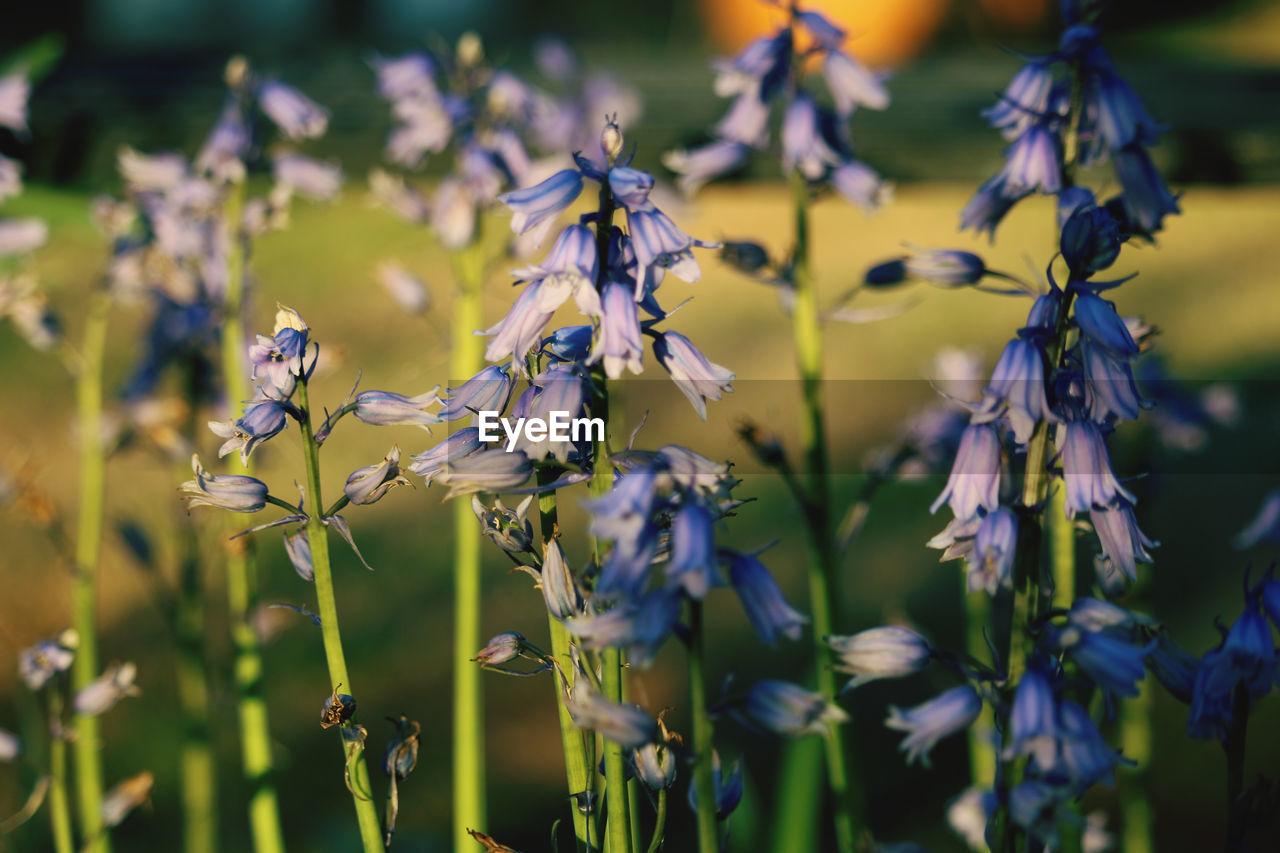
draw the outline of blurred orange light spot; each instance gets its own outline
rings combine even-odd
[[[800,5],[802,9],[820,12],[850,33],[844,47],[861,61],[872,67],[897,67],[918,53],[938,29],[950,4],[949,0],[810,0]],[[727,51],[735,51],[756,38],[771,32],[786,17],[783,9],[755,0],[699,0],[709,33],[716,43]]]

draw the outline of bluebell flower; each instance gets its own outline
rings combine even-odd
[[[1086,631],[1118,630],[1129,634],[1140,624],[1149,624],[1148,618],[1140,616],[1112,602],[1090,596],[1082,596],[1073,602],[1068,613],[1068,619],[1071,625]]]
[[[313,201],[327,201],[336,197],[340,192],[342,180],[342,172],[338,165],[318,160],[293,152],[283,152],[274,156],[272,162],[274,179],[278,186],[291,192],[295,192]]]
[[[441,422],[439,417],[426,411],[428,407],[440,401],[437,387],[423,394],[412,397],[390,392],[372,390],[358,393],[353,400],[353,413],[357,419],[365,423],[377,426],[416,425],[425,428]]]
[[[501,499],[496,499],[492,510],[481,503],[478,496],[472,495],[472,508],[481,526],[482,534],[501,549],[509,553],[518,554],[528,551],[533,540],[533,528],[527,516],[534,496],[529,494],[514,510],[503,505]]]
[[[1075,319],[1082,332],[1095,343],[1118,357],[1132,357],[1137,355],[1140,351],[1125,323],[1118,315],[1112,303],[1093,293],[1081,292],[1077,297],[1075,305]]]
[[[1012,144],[1006,153],[1007,161],[1003,171],[1004,182],[1001,191],[1006,197],[1015,199],[1038,190],[1045,194],[1055,194],[1062,188],[1062,160],[1061,141],[1058,134],[1045,122],[1036,122],[1027,127]]]
[[[1248,549],[1263,543],[1280,546],[1280,487],[1268,493],[1264,498],[1255,517],[1234,539],[1235,547],[1242,549]]]
[[[299,577],[308,582],[314,582],[314,567],[308,532],[304,527],[292,532],[286,532],[282,535],[286,554]]]
[[[583,182],[581,173],[575,169],[559,171],[538,185],[497,196],[497,200],[513,212],[511,227],[515,234],[533,233],[535,245],[540,243],[560,212],[572,204],[582,190]]]
[[[381,97],[394,101],[414,97],[435,97],[439,94],[434,80],[436,72],[435,63],[429,55],[424,52],[413,52],[396,57],[375,57],[369,61],[376,75],[378,92]]]
[[[994,791],[974,786],[966,789],[948,803],[946,815],[948,824],[952,831],[961,837],[972,850],[979,851],[987,849],[986,832],[991,817],[996,813],[998,801]]]
[[[953,287],[977,284],[985,275],[987,271],[983,259],[976,254],[959,250],[929,250],[915,252],[905,260],[905,269],[908,274],[943,287]]]
[[[786,173],[796,169],[810,181],[820,180],[828,170],[840,163],[840,155],[827,144],[819,124],[820,120],[819,109],[812,99],[805,95],[797,95],[787,108],[782,127],[782,164]]]
[[[470,244],[475,236],[478,199],[470,186],[461,180],[446,178],[438,185],[430,215],[430,222],[444,248],[456,251]]]
[[[562,326],[543,340],[541,350],[550,357],[564,362],[585,361],[589,353],[593,331],[590,325]]]
[[[505,365],[488,365],[457,388],[449,388],[443,406],[438,415],[441,421],[451,422],[481,411],[504,411],[514,383]]]
[[[1058,827],[1062,819],[1061,810],[1067,798],[1062,789],[1039,779],[1030,778],[1019,783],[1011,789],[1008,795],[1010,816],[1013,822],[1027,831],[1033,849],[1046,847],[1051,850],[1058,847]]]
[[[968,587],[970,592],[982,589],[994,597],[999,587],[1011,589],[1013,584],[1012,570],[1016,552],[1018,532],[1018,521],[1016,515],[1006,507],[1000,507],[983,518],[976,531],[969,559],[968,574]]]
[[[428,485],[453,462],[459,459],[480,452],[485,445],[480,441],[478,427],[470,426],[450,433],[446,439],[435,446],[411,457],[412,461],[406,470],[424,478]]]
[[[610,190],[615,200],[628,210],[651,209],[652,207],[648,199],[654,185],[654,179],[648,172],[628,167],[617,166],[609,170],[608,179]]]
[[[1016,688],[1009,721],[1010,729],[1009,742],[1002,757],[1007,760],[1026,755],[1032,756],[1040,772],[1050,772],[1057,766],[1059,742],[1061,734],[1059,727],[1059,705],[1053,686],[1048,677],[1039,666],[1030,666],[1023,675]]]
[[[125,698],[139,695],[141,691],[135,684],[137,672],[136,665],[131,662],[110,664],[103,673],[75,694],[73,701],[75,713],[87,716],[98,716],[108,711]]]
[[[823,75],[836,107],[837,114],[846,119],[859,106],[880,110],[889,107],[890,96],[880,79],[867,68],[842,51],[830,50],[823,61]]]
[[[586,364],[603,363],[606,375],[611,379],[618,379],[626,368],[636,375],[642,372],[643,343],[636,304],[630,287],[618,281],[609,281],[604,286],[601,297],[601,313],[598,337]]]
[[[328,114],[326,110],[297,90],[276,80],[268,80],[261,85],[258,91],[258,103],[262,110],[277,126],[288,139],[313,139],[324,135],[327,128]]]
[[[544,544],[543,564],[541,569],[540,584],[548,611],[557,620],[563,620],[580,615],[582,611],[582,598],[567,561],[557,539]]]
[[[766,567],[756,557],[746,554],[734,554],[729,565],[729,578],[755,631],[765,643],[774,647],[779,634],[796,641],[808,619],[788,604],[776,582]]]
[[[610,491],[599,497],[585,502],[584,506],[592,515],[590,529],[594,536],[615,543],[615,550],[634,551],[644,530],[648,524],[655,499],[657,485],[655,472],[651,468],[641,467],[625,473],[615,481]]]
[[[74,631],[68,631],[58,638],[43,640],[30,647],[22,649],[19,655],[19,674],[28,688],[34,692],[41,691],[57,674],[68,671],[74,658],[74,649],[78,642],[78,637]]]
[[[292,395],[303,368],[303,357],[307,344],[307,331],[287,327],[280,330],[272,337],[259,335],[256,343],[249,348],[249,360],[252,367],[252,378],[263,382],[263,387],[268,396],[277,399],[287,399]]]
[[[202,174],[206,174],[221,182],[240,182],[245,176],[245,162],[251,143],[250,133],[241,104],[233,95],[228,100],[212,130],[197,154],[195,161],[196,169]]]
[[[1090,421],[1073,421],[1066,424],[1065,437],[1061,449],[1063,470],[1066,492],[1066,511],[1069,518],[1076,513],[1111,506],[1121,497],[1130,504],[1136,503],[1136,498],[1122,486],[1112,470],[1105,442],[1098,426]]]
[[[1275,626],[1280,629],[1280,580],[1269,579],[1260,587],[1259,598],[1263,608]]]
[[[1160,683],[1178,700],[1189,704],[1192,700],[1199,669],[1199,659],[1182,649],[1171,639],[1166,631],[1161,631],[1157,636],[1153,647],[1146,660],[1147,667]]]
[[[1099,422],[1105,422],[1109,418],[1120,420],[1137,420],[1141,410],[1149,405],[1140,395],[1134,379],[1129,358],[1116,356],[1109,350],[1086,339],[1081,341],[1079,352],[1087,385],[1087,401],[1090,418]]]
[[[673,330],[655,335],[653,346],[654,354],[701,417],[706,420],[706,400],[720,400],[723,394],[732,391],[733,372],[719,365],[713,363],[684,336]]]
[[[1006,178],[1003,172],[983,184],[961,212],[961,230],[974,230],[980,233],[987,232],[993,241],[996,228],[1016,202],[1030,194],[1031,190],[1009,187],[1006,183]]]
[[[846,636],[826,636],[823,641],[836,653],[835,671],[849,674],[854,676],[842,690],[846,691],[879,679],[904,677],[923,670],[932,658],[933,653],[927,641],[915,631],[899,626],[882,626]]]
[[[1117,151],[1132,144],[1150,146],[1157,142],[1159,126],[1146,111],[1135,91],[1115,70],[1104,50],[1099,48],[1089,52],[1085,65],[1082,93],[1082,109],[1088,128],[1108,150]]]
[[[513,407],[512,417],[523,417],[542,420],[553,426],[557,423],[567,426],[564,420],[579,417],[583,409],[586,392],[585,380],[578,365],[562,364],[553,365],[531,380],[529,392],[533,393],[526,411],[517,413]],[[577,452],[577,447],[571,442],[552,440],[550,428],[545,439],[531,439],[527,433],[521,433],[513,446],[534,460],[550,457],[562,463],[566,462],[570,455]]]
[[[526,648],[525,638],[518,632],[509,631],[493,636],[471,661],[479,663],[483,666],[497,666],[514,660],[524,652]]]
[[[636,277],[638,285],[642,284],[648,270],[656,265],[682,280],[691,283],[698,281],[701,275],[701,270],[691,250],[695,246],[703,248],[719,248],[719,243],[698,240],[683,232],[669,217],[655,208],[626,211],[630,241],[639,269]]]
[[[992,424],[976,423],[965,427],[946,487],[930,507],[932,513],[945,503],[949,505],[957,519],[971,519],[981,509],[991,512],[999,508],[999,493],[1001,448],[997,430]]]
[[[1055,289],[1036,297],[1028,314],[1025,328],[1030,332],[1041,332],[1054,330],[1061,305],[1062,292]]]
[[[812,10],[796,10],[795,16],[796,21],[808,31],[818,46],[825,51],[835,51],[839,49],[847,35],[845,30],[836,25],[820,13]]]
[[[854,160],[844,160],[830,172],[829,179],[832,187],[846,200],[868,212],[874,212],[891,200],[893,193],[892,186],[882,179],[880,175],[864,163]]]
[[[515,275],[524,280],[542,282],[538,308],[544,311],[554,311],[571,295],[577,296],[580,289],[588,289],[594,291],[598,275],[598,256],[595,235],[583,225],[575,224],[565,228],[557,238],[546,258],[541,264],[516,271]],[[583,303],[579,297],[580,307],[591,302]]]
[[[1114,784],[1114,770],[1121,760],[1116,750],[1107,744],[1087,711],[1074,701],[1066,700],[1060,705],[1059,712],[1062,744],[1061,763],[1076,792],[1081,793],[1092,785],[1100,783],[1110,786]]]
[[[188,501],[188,506],[211,506],[238,512],[253,513],[265,507],[268,488],[264,482],[253,477],[238,475],[212,475],[203,468],[197,455],[193,455],[191,464],[196,477],[182,484],[180,488],[182,498]]]
[[[484,449],[478,452],[463,455],[449,461],[435,474],[433,479],[450,488],[445,499],[476,492],[488,492],[495,493],[519,487],[528,479],[533,469],[528,457],[520,451],[507,452],[500,449]]]
[[[1006,88],[996,104],[982,112],[992,127],[1000,130],[1011,139],[1021,134],[1024,130],[1047,112],[1054,79],[1051,63],[1046,60],[1033,60],[1021,68]]]
[[[722,764],[718,751],[712,751],[712,773],[717,822],[726,820],[739,805],[743,794],[743,776],[740,759],[734,761],[725,774],[722,770]],[[698,812],[696,785],[690,785],[688,789],[688,801],[691,809]]]
[[[665,571],[669,581],[679,586],[692,598],[699,600],[705,598],[710,589],[720,583],[712,515],[697,502],[686,502],[672,517],[670,559]]]
[[[791,682],[776,680],[765,680],[754,685],[746,698],[746,711],[753,720],[773,732],[788,737],[797,738],[809,735],[827,735],[833,726],[848,721],[848,715],[822,694],[811,691]]]
[[[720,139],[745,148],[763,148],[768,142],[769,137],[767,128],[770,112],[768,101],[761,94],[757,87],[738,95],[728,111],[714,127],[714,132]]]
[[[1226,634],[1220,646],[1204,655],[1197,670],[1192,696],[1188,731],[1193,737],[1225,740],[1236,712],[1247,712],[1247,708],[1237,707],[1240,697],[1252,701],[1269,693],[1277,680],[1276,650],[1272,635],[1254,594],[1249,594],[1243,612]]]
[[[718,60],[712,64],[718,72],[713,86],[717,96],[728,97],[752,89],[760,89],[764,98],[770,98],[786,73],[786,67],[792,47],[792,34],[790,28],[783,28],[771,35],[759,38],[749,44],[731,60]]]
[[[864,286],[875,288],[885,288],[900,284],[906,281],[906,272],[905,257],[879,263],[869,268],[864,274],[863,281]]]
[[[33,218],[2,218],[0,222],[0,258],[13,257],[27,254],[41,247],[47,241],[49,232],[47,224],[41,220]]]
[[[1073,211],[1062,226],[1060,248],[1064,259],[1074,275],[1085,277],[1110,267],[1118,257],[1123,240],[1119,225],[1108,211],[1093,204],[1082,204]]]
[[[1088,187],[1074,186],[1066,187],[1058,194],[1057,205],[1057,213],[1058,227],[1060,231],[1064,228],[1067,222],[1076,211],[1088,206],[1097,206],[1096,196]]]
[[[1136,645],[1110,631],[1088,631],[1070,627],[1059,632],[1058,641],[1081,671],[1105,691],[1122,696],[1136,696],[1140,692],[1137,683],[1145,677],[1144,661],[1149,651],[1148,647]]]
[[[1149,564],[1153,561],[1148,549],[1160,544],[1147,538],[1139,527],[1131,504],[1124,500],[1117,500],[1112,506],[1090,508],[1090,519],[1102,549],[1099,562],[1100,578],[1108,588],[1114,588],[1137,581],[1137,563]]]
[[[208,426],[215,435],[227,439],[219,448],[219,459],[238,449],[242,460],[245,464],[257,446],[275,436],[285,428],[287,422],[286,409],[280,402],[272,399],[258,399],[246,404],[243,416],[235,421],[209,422]]]
[[[642,709],[634,704],[614,702],[606,698],[593,688],[585,675],[578,673],[572,688],[565,697],[565,706],[576,727],[594,732],[626,749],[636,749],[654,740],[658,730],[657,723]]]
[[[647,667],[660,647],[675,629],[682,608],[682,598],[677,590],[660,589],[642,594],[633,589],[631,595],[608,609],[597,613],[575,616],[563,620],[570,633],[579,638],[586,648],[625,648],[628,653],[628,659],[641,668]]]
[[[1030,440],[1038,423],[1045,421],[1055,424],[1059,420],[1051,409],[1046,396],[1046,376],[1044,356],[1040,344],[1033,339],[1020,337],[1008,342],[993,371],[990,383],[983,391],[983,400],[974,420],[990,420],[1003,414],[1007,415],[1016,443],[1026,445]]]
[[[900,745],[900,750],[906,752],[908,763],[915,763],[918,759],[925,767],[929,766],[929,753],[939,740],[967,728],[977,719],[982,707],[982,701],[976,691],[969,685],[962,685],[943,692],[934,698],[907,710],[892,705],[885,723],[888,728],[908,733]]]
[[[522,359],[538,345],[544,328],[553,316],[555,308],[547,309],[543,307],[544,301],[542,293],[544,281],[535,281],[524,288],[502,320],[481,334],[494,338],[486,347],[485,358],[490,361],[500,361],[508,357],[514,357],[517,361]]]
[[[1142,145],[1133,144],[1114,152],[1113,157],[1116,173],[1123,189],[1122,204],[1128,220],[1140,229],[1142,234],[1149,235],[1161,230],[1164,216],[1181,212],[1176,198],[1168,189]]]
[[[684,193],[692,195],[707,182],[739,168],[746,162],[750,149],[749,145],[729,139],[721,139],[693,149],[676,149],[663,154],[662,162],[665,167],[679,176],[677,184]]]

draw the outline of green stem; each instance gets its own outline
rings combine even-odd
[[[553,656],[568,683],[562,686],[558,675],[554,678],[561,737],[577,848],[582,853],[598,848],[594,817],[576,807],[575,796],[591,788],[594,777],[584,741],[584,733],[575,726],[565,704],[565,689],[572,689],[574,671],[570,635],[561,622],[548,612],[549,629]],[[558,521],[558,506],[557,491],[551,490],[539,494],[540,535],[544,542],[550,542],[556,534]],[[538,485],[545,485],[556,480],[558,473],[549,469],[539,469],[537,476]]]
[[[1075,599],[1076,571],[1075,530],[1073,521],[1065,512],[1066,489],[1060,484],[1051,490],[1045,520],[1048,530],[1049,547],[1053,584],[1051,605],[1057,608],[1069,608]]]
[[[1122,754],[1137,765],[1120,777],[1122,809],[1122,843],[1120,848],[1128,853],[1150,853],[1154,848],[1152,833],[1152,812],[1145,792],[1144,782],[1151,755],[1152,737],[1150,710],[1152,695],[1150,679],[1145,679],[1139,683],[1140,694],[1124,702],[1121,707],[1120,740]]]
[[[274,778],[269,716],[263,688],[263,662],[259,638],[250,620],[257,603],[257,569],[252,536],[227,541],[225,546],[228,619],[234,658],[233,664],[242,771],[247,786],[250,829],[255,853],[280,853],[285,850]],[[227,280],[221,339],[221,368],[227,401],[232,410],[250,395],[245,354],[244,305],[244,244],[239,228],[245,190],[242,183],[231,187],[224,208],[224,223],[232,230],[227,253]],[[228,466],[233,474],[252,474],[251,465],[242,463],[238,454],[231,454]],[[227,520],[229,534],[237,532],[242,525],[241,519],[231,518]]]
[[[46,729],[50,736],[49,753],[49,765],[50,783],[48,799],[54,853],[73,853],[74,847],[70,809],[66,783],[67,771],[67,749],[65,734],[61,731],[63,724],[64,687],[60,680],[50,688]]]
[[[212,853],[217,850],[217,779],[210,720],[209,688],[205,657],[204,585],[201,570],[199,544],[194,526],[186,513],[176,519],[180,549],[178,572],[178,594],[175,602],[174,627],[177,648],[176,673],[182,729],[180,762],[182,784],[183,848],[186,853]],[[199,400],[195,367],[189,363],[186,367],[187,400]],[[194,444],[196,440],[197,408],[192,404],[185,426],[186,437]]]
[[[836,675],[828,664],[831,655],[823,639],[834,632],[840,598],[832,518],[828,452],[823,402],[823,339],[817,293],[810,262],[808,213],[809,193],[807,180],[797,171],[791,175],[795,243],[792,274],[794,293],[792,310],[793,332],[804,400],[804,411],[801,431],[805,474],[807,479],[807,505],[803,507],[808,527],[810,555],[808,574],[813,625],[815,675],[818,691],[831,701],[836,697]],[[852,853],[855,846],[855,804],[849,782],[843,728],[835,727],[826,742],[827,778],[834,805],[837,849],[842,853]]]
[[[984,702],[978,720],[968,729],[968,738],[971,785],[984,789],[991,789],[995,783],[997,764],[993,738],[996,731],[995,711],[991,703]],[[979,660],[987,659],[989,652],[985,630],[991,615],[991,597],[984,589],[969,593],[967,575],[962,572],[960,576],[966,617],[966,652]]]
[[[697,800],[697,832],[699,853],[718,853],[719,846],[712,758],[713,754],[713,728],[708,712],[704,665],[702,603],[693,599],[690,603],[690,636],[688,654],[694,758],[694,783]]]
[[[457,499],[453,502],[455,594],[454,598],[453,769],[453,827],[454,849],[462,850],[474,845],[466,829],[483,828],[486,824],[485,778],[484,705],[480,669],[470,660],[481,644],[480,629],[481,593],[481,540],[476,534],[476,519],[467,501]],[[453,297],[450,376],[459,383],[478,372],[482,363],[482,348],[474,332],[481,327],[484,257],[479,222],[473,243],[453,256],[457,288]]]
[[[667,812],[667,789],[660,789],[657,795],[657,812],[654,831],[650,844],[647,849],[647,853],[658,853],[663,844]]]
[[[1248,687],[1243,684],[1237,686],[1234,693],[1231,720],[1223,745],[1227,761],[1227,835],[1225,853],[1241,853],[1246,849],[1247,809],[1243,801],[1246,754],[1247,729],[1251,702]]]
[[[72,597],[73,623],[80,639],[71,671],[71,688],[77,692],[93,681],[99,674],[96,583],[100,554],[105,498],[105,451],[102,434],[103,385],[102,375],[110,297],[104,289],[90,293],[77,382],[78,422],[80,445],[80,497]],[[110,840],[103,828],[101,813],[103,778],[99,719],[93,715],[75,715],[74,756],[78,810],[87,853],[107,853],[110,849]]]
[[[336,690],[340,684],[352,697],[357,695],[348,672],[341,636],[327,538],[327,527],[323,524],[317,507],[323,506],[319,467],[319,446],[314,439],[307,381],[304,377],[297,382],[298,403],[303,414],[300,424],[306,467],[308,501],[312,511],[306,525],[312,556],[315,586],[325,655],[332,688]],[[348,759],[346,739],[342,743],[364,853],[382,853],[384,845],[363,750]]]

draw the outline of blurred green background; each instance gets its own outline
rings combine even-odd
[[[117,148],[194,150],[222,101],[221,68],[230,52],[244,52],[332,109],[331,132],[313,151],[342,159],[349,186],[334,205],[297,205],[290,229],[261,239],[252,260],[256,325],[265,331],[277,300],[298,308],[332,359],[318,396],[335,405],[362,369],[364,386],[416,393],[446,381],[450,266],[430,236],[369,205],[362,175],[379,160],[388,111],[375,95],[365,58],[476,28],[492,60],[527,69],[531,34],[563,34],[588,61],[632,81],[645,96],[645,117],[628,137],[639,145],[637,164],[657,170],[660,151],[696,140],[720,113],[706,61],[723,50],[696,4],[312,2],[97,2],[8,9],[0,56],[42,34],[60,33],[64,56],[32,94],[32,135],[0,144],[27,164],[28,189],[4,213],[45,217],[53,231],[34,268],[75,336],[81,297],[102,271],[108,249],[87,218],[92,194],[120,191],[113,164]],[[1161,328],[1155,351],[1195,391],[1223,382],[1238,390],[1241,415],[1195,453],[1166,448],[1148,425],[1121,429],[1115,454],[1121,472],[1153,472],[1134,484],[1144,530],[1163,544],[1132,604],[1161,618],[1197,654],[1215,642],[1214,617],[1236,618],[1244,569],[1265,570],[1275,552],[1238,553],[1228,544],[1280,477],[1280,296],[1275,292],[1280,261],[1280,8],[1277,4],[1124,3],[1108,46],[1155,116],[1171,127],[1157,158],[1182,196],[1184,215],[1170,219],[1158,247],[1126,248],[1117,270],[1142,274],[1118,294],[1121,313],[1140,313]],[[1034,3],[940,4],[940,20],[918,49],[898,58],[892,109],[853,120],[860,154],[898,184],[896,203],[870,219],[833,199],[815,208],[813,237],[820,288],[830,300],[857,281],[865,267],[912,244],[980,250],[991,266],[1035,277],[1051,251],[1052,205],[1036,199],[1017,207],[994,246],[956,231],[959,211],[976,185],[999,167],[1001,143],[977,115],[1018,67],[1001,45],[1029,52],[1050,46]],[[420,767],[402,787],[398,850],[444,850],[448,845],[450,527],[439,489],[398,490],[374,509],[347,513],[373,574],[339,550],[336,584],[362,716],[377,744],[391,731],[379,718],[404,713],[424,724]],[[163,532],[176,515],[181,466],[141,446],[110,461],[109,528],[102,575],[103,658],[138,661],[143,692],[104,718],[108,783],[146,768],[158,776],[152,804],[116,830],[117,850],[177,849],[177,720],[166,596],[173,583],[174,543],[158,535],[153,567],[140,566],[113,531],[125,523]],[[917,290],[878,297],[911,309],[879,324],[831,327],[826,357],[839,405],[831,412],[841,506],[857,494],[868,450],[893,441],[900,421],[932,396],[922,377],[940,346],[973,347],[989,366],[1027,310],[1024,301],[961,291]],[[685,405],[643,434],[649,444],[671,435],[711,458],[746,459],[731,430],[746,416],[775,428],[794,446],[795,394],[792,371],[788,326],[768,288],[741,279],[707,255],[700,284],[671,283],[669,299],[695,296],[674,325],[737,375],[746,393],[712,406],[704,427]],[[355,829],[330,733],[315,724],[328,688],[316,629],[286,611],[264,610],[268,683],[286,833],[295,849],[350,849]],[[944,522],[926,511],[942,482],[926,478],[885,488],[845,566],[845,632],[905,619],[942,644],[961,645],[960,570],[922,545]],[[520,849],[544,850],[551,821],[564,817],[563,774],[550,680],[494,677],[487,682],[491,834]],[[872,829],[881,840],[917,840],[938,851],[963,849],[942,822],[945,802],[965,785],[964,740],[955,738],[936,749],[934,771],[905,767],[882,723],[887,703],[909,705],[948,685],[939,672],[863,689],[848,700]],[[73,517],[76,479],[70,386],[58,362],[35,353],[6,326],[0,328],[0,465],[33,476],[61,512]],[[1222,834],[1224,762],[1218,745],[1185,737],[1186,708],[1155,687],[1155,746],[1147,775],[1159,850],[1213,850]],[[67,625],[67,571],[22,506],[0,509],[0,660]],[[687,231],[703,238],[754,237],[784,253],[790,217],[774,165],[762,156],[750,172],[673,213]],[[220,520],[199,510],[211,564],[209,610],[225,850],[246,847],[215,531]],[[752,549],[779,540],[766,560],[803,610],[802,529],[778,481],[746,472],[740,494],[756,498],[728,526],[734,545]],[[756,641],[730,592],[712,597],[711,678],[788,677],[804,665],[807,643],[770,650]],[[779,746],[725,722],[717,734],[724,755],[746,754],[748,798],[733,821],[731,848],[755,851],[768,825]],[[485,635],[513,628],[542,641],[546,620],[529,580],[487,551]],[[417,430],[340,429],[326,451],[327,488],[398,443],[408,454],[438,441]],[[651,709],[674,705],[673,726],[686,732],[683,658],[673,646],[635,678],[637,699]],[[373,280],[374,267],[395,257],[427,281],[435,301],[425,317],[405,317]],[[112,316],[107,387],[119,387],[138,354],[146,306],[120,306]],[[294,575],[273,533],[263,535],[262,601],[310,605],[310,590]],[[1280,767],[1280,705],[1274,696],[1260,704],[1250,735],[1249,777]],[[261,452],[263,475],[281,495],[301,472],[296,435],[284,434]],[[12,665],[0,666],[0,725],[15,729],[26,697]],[[0,767],[0,816],[16,812],[26,794],[16,770]],[[486,291],[486,321],[500,318],[511,296],[501,260]],[[45,849],[43,815],[0,843],[21,850]],[[668,850],[686,850],[687,809],[675,806]],[[1088,802],[1119,820],[1118,798],[1106,791]]]

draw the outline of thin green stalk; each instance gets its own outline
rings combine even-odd
[[[102,434],[103,383],[102,376],[110,298],[105,290],[99,289],[90,294],[77,378],[78,425],[80,444],[80,498],[72,596],[73,624],[79,636],[79,643],[71,670],[71,684],[74,691],[82,690],[100,674],[97,644],[97,582],[105,499],[105,451]],[[101,812],[103,777],[99,720],[96,716],[76,714],[74,720],[74,756],[77,802],[86,853],[107,853],[112,845],[103,827]]]
[[[324,506],[321,489],[319,466],[319,446],[314,439],[307,381],[304,377],[297,384],[298,403],[303,413],[300,424],[306,467],[308,501],[311,511],[306,527],[312,556],[316,594],[324,648],[331,686],[335,691],[340,684],[350,695],[357,695],[348,672],[340,631],[327,537],[327,527],[323,524],[319,508]],[[358,754],[345,758],[364,853],[380,853],[385,850],[364,753],[362,747]],[[341,745],[346,756],[348,748],[345,738]]]
[[[176,672],[182,732],[180,757],[183,824],[183,848],[186,853],[214,853],[217,849],[217,779],[210,718],[209,690],[204,641],[204,587],[197,535],[189,517],[183,514],[177,521],[180,547],[178,589],[174,612],[174,627],[177,649]],[[192,404],[185,428],[187,438],[195,442],[197,413],[194,403],[199,397],[193,365],[187,365],[187,398]]]
[[[1060,484],[1051,490],[1045,516],[1048,533],[1051,571],[1053,583],[1052,596],[1052,606],[1058,608],[1069,608],[1075,599],[1076,571],[1075,529],[1073,521],[1066,513],[1066,489]]]
[[[793,294],[792,316],[798,366],[802,383],[804,408],[801,434],[807,490],[807,505],[802,507],[808,524],[810,557],[808,574],[813,627],[815,677],[818,691],[833,701],[836,695],[836,673],[827,665],[831,655],[823,639],[833,633],[840,596],[831,509],[831,496],[823,395],[823,340],[817,292],[810,265],[808,214],[809,191],[806,179],[797,171],[790,176],[793,199],[795,244],[792,271]],[[833,800],[837,849],[842,853],[852,853],[855,846],[855,806],[849,782],[843,729],[837,726],[826,741],[827,777]]]
[[[986,789],[991,789],[996,780],[997,759],[993,741],[996,730],[995,710],[991,704],[984,702],[979,717],[967,732],[968,739],[971,785]],[[983,589],[973,592],[968,591],[968,579],[965,573],[961,573],[962,594],[965,605],[966,623],[966,652],[980,660],[985,659],[989,654],[985,630],[991,615],[991,596]]]
[[[1121,753],[1136,765],[1120,777],[1122,809],[1122,849],[1128,853],[1150,853],[1154,849],[1152,815],[1144,784],[1152,750],[1152,734],[1150,716],[1152,694],[1150,679],[1144,679],[1139,685],[1140,691],[1138,695],[1127,700],[1121,705],[1120,730]]]
[[[226,577],[229,627],[233,649],[237,713],[243,775],[248,788],[248,810],[254,853],[281,853],[285,848],[273,776],[273,762],[268,711],[263,689],[263,663],[259,639],[250,619],[257,602],[257,567],[252,537],[242,537],[226,542]],[[233,230],[227,250],[227,281],[221,340],[221,369],[227,400],[232,408],[250,396],[244,345],[244,246],[236,224],[240,221],[245,189],[242,183],[232,186],[225,203],[224,220]],[[234,474],[252,474],[252,463],[242,463],[237,453],[229,456],[229,467]],[[228,530],[234,534],[241,526],[241,519],[228,519]]]
[[[568,683],[562,686],[557,673],[555,677],[555,689],[572,815],[578,852],[585,853],[598,848],[598,838],[595,827],[594,815],[585,814],[572,798],[591,788],[594,777],[584,742],[584,733],[575,726],[565,704],[565,689],[572,689],[574,670],[571,652],[570,635],[561,622],[548,612],[549,629],[553,657]],[[540,533],[543,542],[550,542],[557,532],[558,516],[558,502],[556,489],[539,494]],[[556,472],[541,468],[537,475],[538,483],[541,487],[555,480]]]
[[[484,705],[480,669],[470,661],[480,644],[481,578],[481,539],[476,535],[474,515],[467,501],[457,500],[453,502],[455,595],[454,599],[453,780],[454,803],[453,818],[454,848],[460,850],[475,845],[466,829],[484,827],[486,823],[485,778]],[[481,325],[484,258],[478,224],[473,244],[454,255],[454,269],[457,286],[453,305],[450,372],[453,379],[460,382],[477,373],[482,363],[480,340],[473,334]]]
[[[47,723],[46,729],[50,737],[49,750],[49,768],[50,784],[48,796],[53,846],[55,853],[73,853],[74,847],[70,809],[66,784],[67,772],[67,747],[64,733],[61,731],[63,723],[63,685],[60,678],[58,683],[53,685],[49,692]]]
[[[657,812],[654,831],[650,844],[647,849],[647,853],[658,853],[663,844],[667,814],[667,789],[660,789],[657,795]]]
[[[697,832],[699,853],[718,853],[719,845],[712,759],[713,745],[712,723],[708,713],[704,666],[702,603],[693,599],[690,603],[690,633],[688,656],[692,722],[693,747],[695,756],[694,783],[697,799]]]

